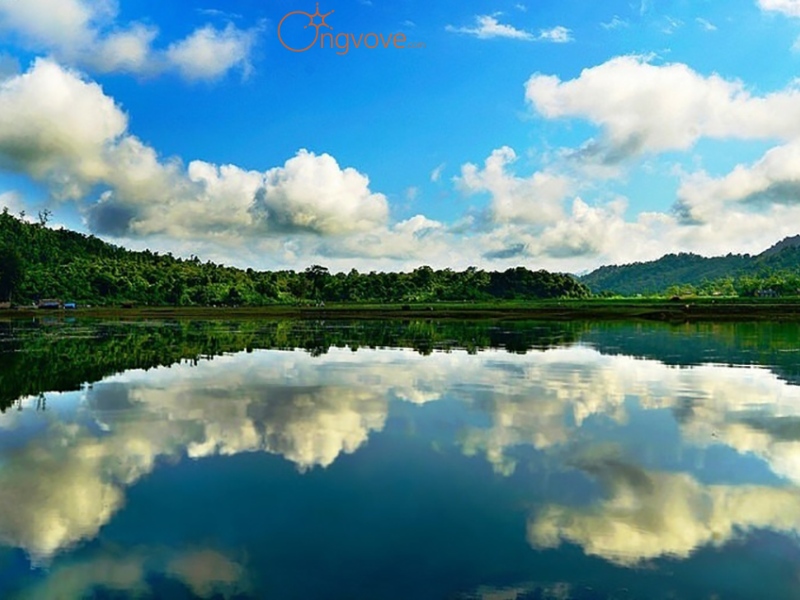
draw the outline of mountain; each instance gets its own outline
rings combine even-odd
[[[611,293],[626,295],[666,293],[672,287],[695,287],[721,287],[725,280],[729,286],[748,277],[766,279],[777,272],[796,274],[800,273],[800,235],[782,240],[758,255],[737,254],[715,257],[705,257],[691,253],[669,254],[653,261],[601,267],[579,278],[594,294]],[[749,286],[757,288],[758,284]]]
[[[795,248],[800,247],[800,234],[795,236],[785,238],[760,254],[759,257],[768,257],[779,253],[787,248]]]

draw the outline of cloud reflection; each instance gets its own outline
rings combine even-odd
[[[663,556],[685,558],[699,547],[708,545],[721,546],[747,531],[758,529],[769,529],[785,533],[800,533],[800,496],[796,489],[746,485],[704,485],[688,474],[651,471],[613,457],[593,458],[578,466],[599,482],[604,490],[604,499],[591,505],[572,507],[553,504],[544,506],[528,522],[528,540],[536,548],[553,548],[566,541],[580,545],[588,554],[600,556],[615,563],[627,566]]]
[[[20,600],[70,600],[96,594],[100,590],[125,593],[125,597],[149,597],[158,591],[152,589],[153,574],[160,574],[185,585],[194,596],[201,599],[220,598],[228,599],[249,591],[250,584],[244,567],[218,551],[206,548],[180,550],[176,551],[163,548],[140,548],[126,554],[119,555],[113,552],[63,564],[54,568],[43,581],[27,590],[20,596]]]
[[[58,552],[93,537],[124,503],[126,489],[163,462],[261,451],[282,456],[301,471],[332,466],[340,455],[356,452],[386,426],[392,400],[420,404],[457,398],[461,412],[481,415],[458,426],[457,443],[466,455],[484,455],[498,473],[509,475],[518,467],[512,449],[528,445],[564,461],[576,441],[591,442],[592,430],[586,425],[601,420],[623,433],[633,410],[657,411],[677,424],[685,442],[701,447],[724,444],[742,454],[755,454],[776,474],[793,484],[800,483],[800,388],[789,385],[765,369],[713,365],[679,368],[633,357],[604,355],[590,347],[572,346],[518,355],[498,352],[417,354],[409,350],[352,351],[335,349],[318,358],[301,352],[262,351],[224,356],[208,362],[120,374],[84,390],[81,405],[73,415],[47,413],[47,427],[37,429],[25,443],[5,454],[0,472],[0,542],[25,549],[34,561],[45,562]],[[731,540],[737,530],[762,527],[796,532],[800,507],[795,490],[762,486],[705,486],[690,474],[647,470],[625,462],[583,461],[580,468],[603,484],[606,494],[597,504],[579,508],[549,505],[532,520],[528,533],[535,546],[553,546],[566,539],[615,562],[627,563],[663,555],[686,556],[695,546]],[[7,433],[25,422],[11,413],[0,418]]]

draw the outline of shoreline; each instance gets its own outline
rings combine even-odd
[[[732,299],[698,298],[677,301],[642,299],[536,301],[532,302],[482,303],[435,302],[410,305],[334,304],[318,307],[275,305],[255,307],[97,307],[70,309],[0,309],[0,319],[55,318],[147,319],[247,319],[270,318],[293,319],[346,319],[357,320],[378,319],[529,320],[636,319],[674,322],[728,320],[800,320],[800,298],[782,299]]]

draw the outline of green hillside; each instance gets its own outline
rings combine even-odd
[[[184,259],[149,251],[135,252],[109,244],[97,238],[64,229],[54,230],[46,226],[47,214],[37,223],[26,223],[5,210],[0,215],[0,302],[10,300],[18,304],[27,304],[40,299],[51,298],[91,305],[114,305],[128,303],[166,306],[260,306],[279,303],[346,302],[426,302],[440,300],[542,299],[563,297],[580,298],[589,296],[588,289],[571,275],[529,270],[519,267],[501,272],[489,272],[473,268],[458,273],[450,269],[436,270],[424,265],[409,273],[357,272],[332,274],[322,266],[314,265],[301,272],[244,270],[202,261],[196,257]]]
[[[617,266],[604,266],[580,278],[595,294],[647,295],[656,294],[685,293],[755,295],[766,290],[771,290],[780,295],[797,295],[800,284],[800,235],[784,240],[759,255],[740,254],[708,258],[694,254],[683,253],[666,255],[656,261],[640,262]]]

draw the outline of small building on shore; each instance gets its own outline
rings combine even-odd
[[[50,309],[48,310],[59,309],[63,306],[61,299],[42,299],[38,301],[37,306],[38,309]]]

